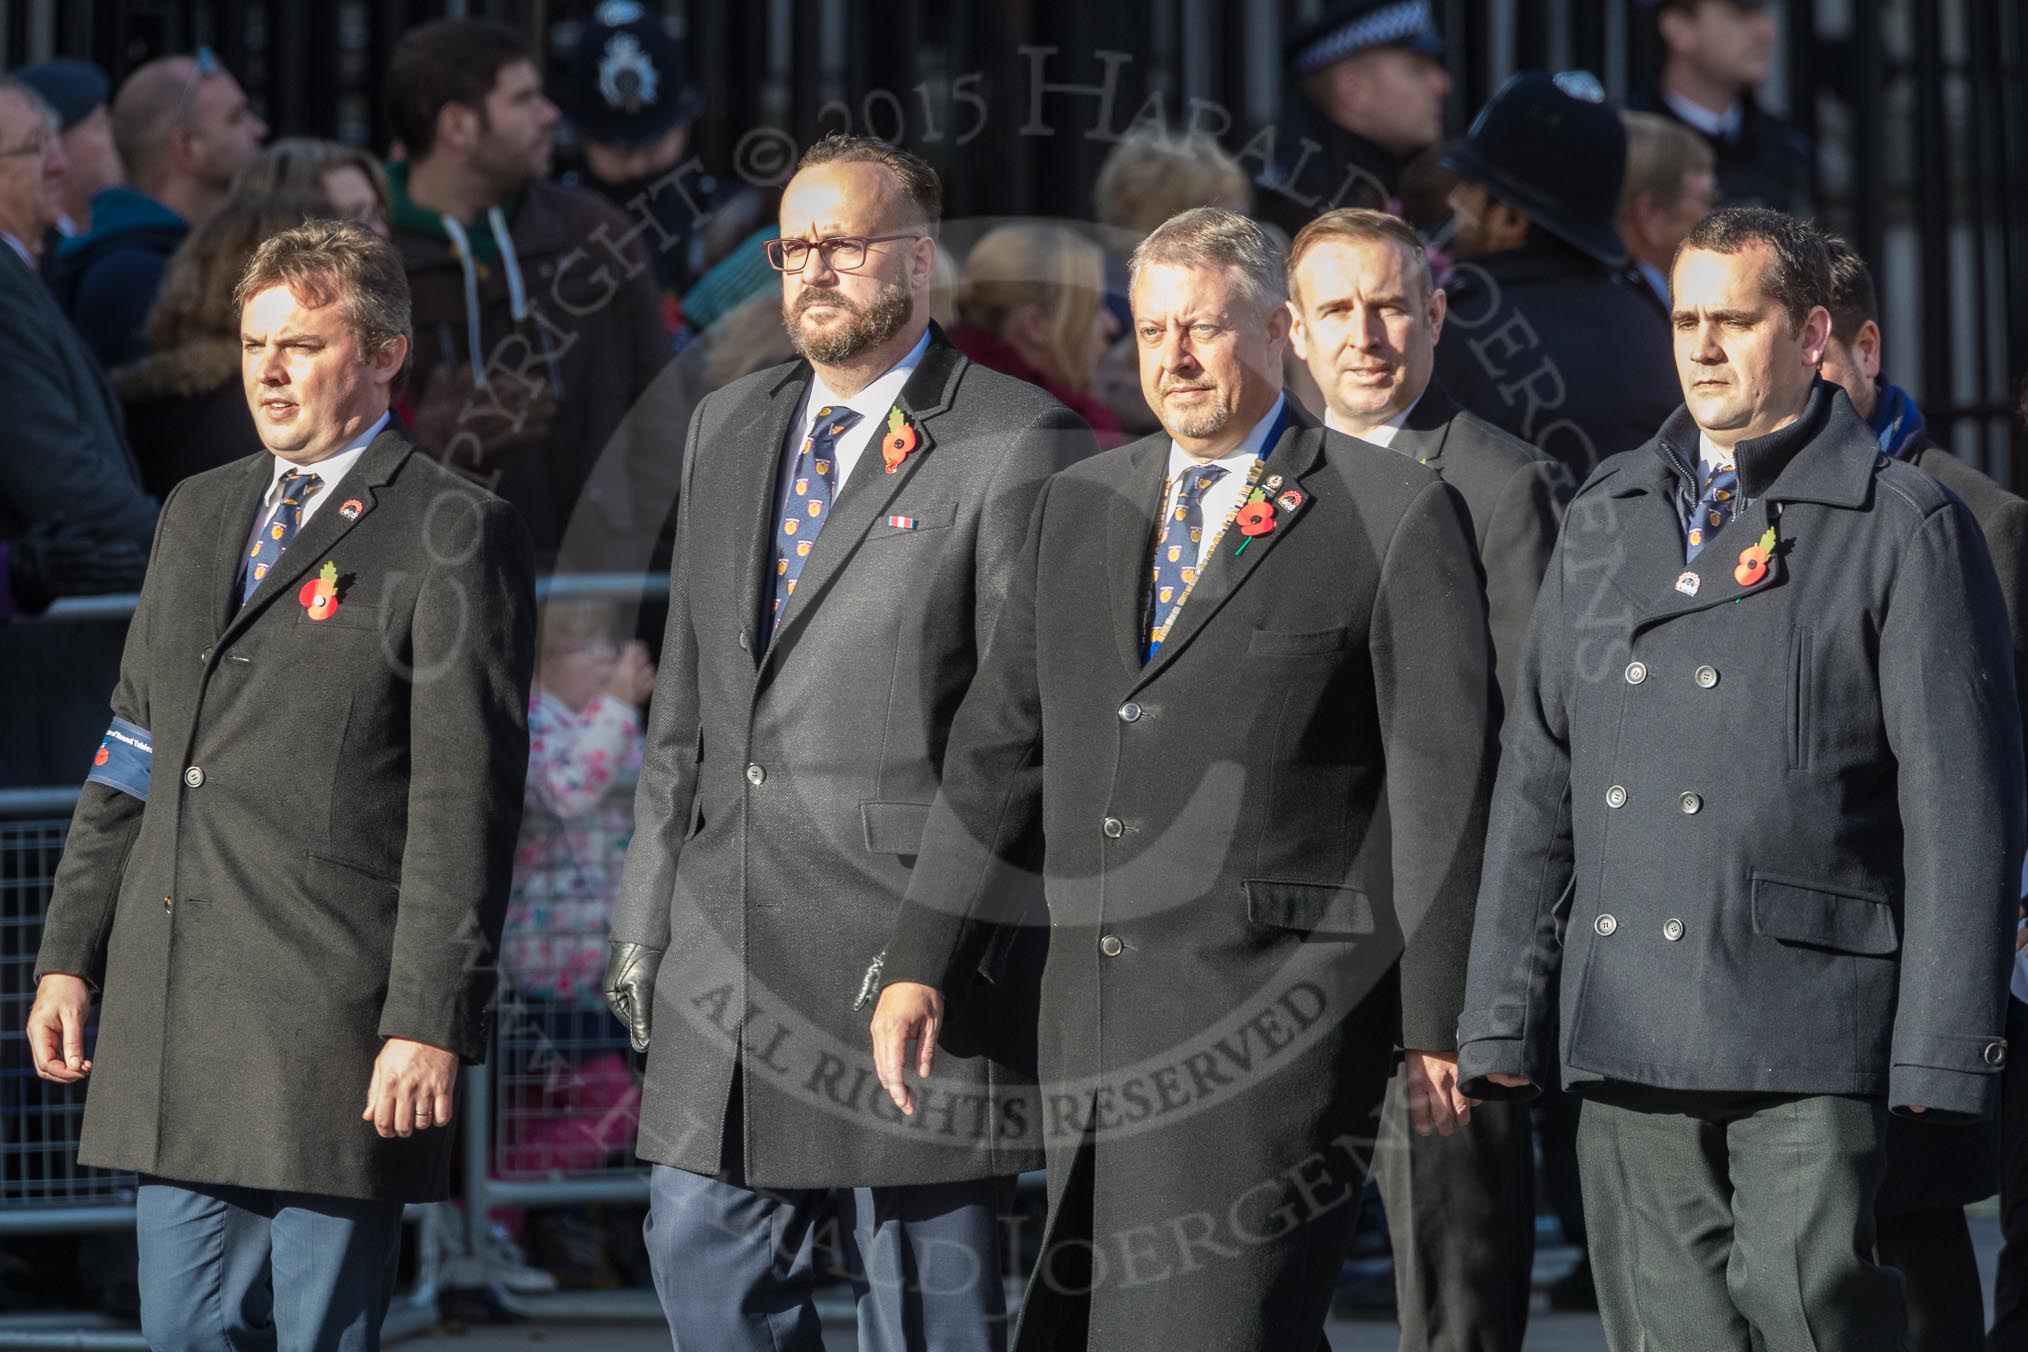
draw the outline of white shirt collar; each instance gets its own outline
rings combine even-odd
[[[10,232],[0,231],[0,236],[32,271],[37,271],[37,262],[24,243]]]
[[[267,501],[272,505],[275,489],[285,474],[300,468],[316,474],[320,481],[319,490],[306,506],[304,520],[308,519],[322,503],[333,495],[339,482],[348,474],[372,441],[392,421],[391,412],[385,413],[367,429],[335,454],[311,465],[299,466],[274,455]]]
[[[1661,94],[1664,101],[1680,120],[1709,137],[1729,140],[1738,135],[1742,121],[1741,109],[1737,101],[1724,113],[1715,113],[1682,95],[1666,90]]]
[[[1699,442],[1701,471],[1700,484],[1708,481],[1716,468],[1732,467],[1735,463],[1735,451],[1720,448],[1707,433],[1700,430]]]
[[[1199,461],[1172,438],[1169,460],[1169,471],[1172,478],[1180,471],[1195,465],[1214,463],[1224,466],[1230,474],[1246,474],[1254,457],[1263,457],[1262,448],[1270,431],[1281,417],[1286,403],[1286,395],[1279,395],[1267,414],[1250,429],[1246,437],[1232,450],[1210,462]]]
[[[1341,425],[1335,414],[1328,415],[1326,421],[1327,427],[1384,448],[1391,448],[1397,434],[1424,395],[1419,394],[1416,400],[1387,422],[1364,433],[1353,433]]]
[[[884,418],[926,352],[931,337],[927,327],[910,350],[890,368],[850,398],[840,397],[826,385],[821,375],[814,372],[804,410],[805,431],[819,410],[826,407],[847,407],[860,414],[863,420]]]

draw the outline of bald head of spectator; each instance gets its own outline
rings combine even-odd
[[[1718,207],[1715,154],[1708,141],[1671,117],[1639,111],[1620,112],[1627,136],[1626,172],[1617,209],[1617,227],[1631,257],[1646,272],[1652,270],[1666,282],[1667,271],[1679,245],[1696,223]]]
[[[204,49],[196,55],[160,57],[137,68],[120,88],[112,108],[114,140],[134,188],[197,225],[210,218],[228,201],[234,178],[257,156],[268,127],[251,109],[241,85]]]
[[[67,164],[59,137],[57,114],[32,87],[7,77],[0,77],[0,230],[33,257],[39,257],[45,235],[62,217],[62,186]]]
[[[1251,208],[1251,188],[1245,170],[1209,136],[1195,132],[1175,136],[1157,127],[1143,126],[1129,131],[1116,145],[1103,164],[1093,189],[1099,221],[1142,238],[1179,213],[1197,207],[1213,207],[1244,214]]]

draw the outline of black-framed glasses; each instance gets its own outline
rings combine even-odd
[[[764,244],[767,261],[775,270],[786,273],[798,273],[805,267],[813,251],[821,253],[826,266],[837,272],[854,272],[865,264],[870,245],[898,240],[927,238],[918,231],[870,237],[844,236],[831,237],[814,242],[796,239],[771,239]]]
[[[179,95],[171,120],[171,126],[183,126],[197,89],[204,78],[221,73],[222,68],[213,51],[207,46],[200,46],[194,54],[193,67]]]

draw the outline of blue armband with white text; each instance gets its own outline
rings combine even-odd
[[[115,717],[94,757],[86,783],[96,782],[145,802],[148,798],[152,759],[152,740],[150,732],[127,720]]]

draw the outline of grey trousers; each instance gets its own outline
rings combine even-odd
[[[154,1352],[375,1352],[392,1295],[399,1249],[402,1204],[144,1179],[135,1199],[142,1331]]]
[[[998,1238],[1001,1204],[1011,1193],[1011,1179],[911,1187],[767,1192],[657,1164],[651,1169],[651,1208],[644,1229],[654,1280],[676,1352],[821,1352],[824,1343],[813,1292],[827,1274],[818,1267],[819,1244],[842,1253],[856,1302],[859,1348],[866,1352],[1004,1352],[1007,1315]]]
[[[1873,1203],[1884,1175],[1886,1110],[1879,1101],[1844,1097],[1686,1093],[1607,1085],[1588,1092],[1579,1130],[1578,1149],[1591,1254],[1608,1345],[1619,1352],[1902,1352],[1906,1318],[1900,1275],[1874,1263]]]
[[[1398,1063],[1388,1084],[1374,1164],[1392,1246],[1402,1352],[1521,1352],[1528,1317],[1534,1244],[1534,1161],[1529,1110],[1525,1105],[1489,1101],[1474,1109],[1468,1123],[1449,1137],[1415,1135],[1409,1121],[1403,1063]]]

